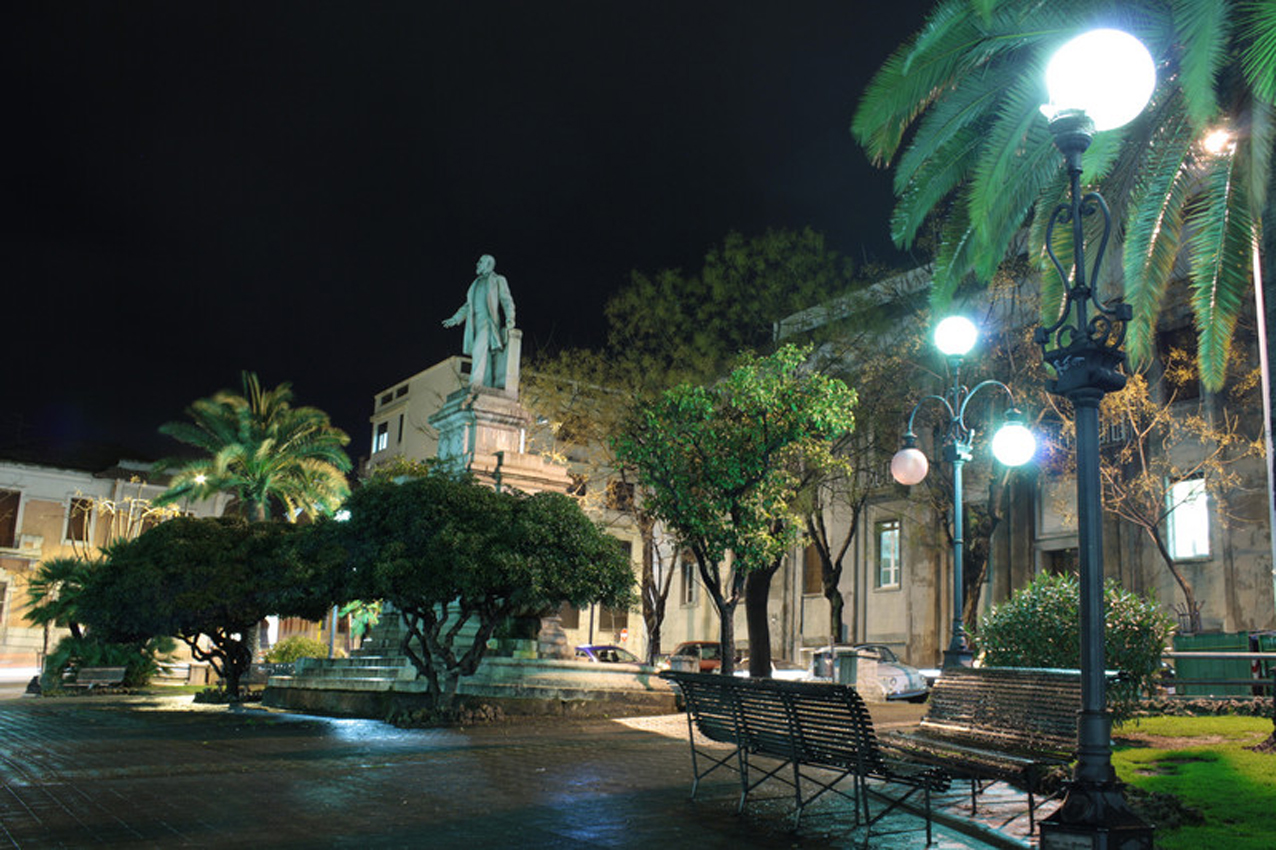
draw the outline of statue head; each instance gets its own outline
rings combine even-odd
[[[494,257],[488,254],[484,254],[479,259],[476,266],[476,270],[478,274],[486,274],[494,271],[495,265],[495,261]]]

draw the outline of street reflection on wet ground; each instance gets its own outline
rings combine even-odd
[[[791,800],[781,789],[763,790],[744,816],[734,814],[738,785],[727,776],[703,783],[696,803],[687,800],[692,776],[681,716],[617,721],[542,721],[453,729],[399,729],[377,721],[327,718],[264,711],[191,706],[190,698],[98,697],[0,699],[0,847],[315,847],[404,848],[729,847],[864,847],[864,832],[853,828],[848,803],[819,803],[805,815],[799,832],[788,829]],[[899,835],[874,835],[867,845],[874,848],[924,847],[921,818],[905,813],[891,816],[881,830]],[[937,824],[936,848],[989,847],[986,841]]]

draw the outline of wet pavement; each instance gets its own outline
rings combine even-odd
[[[847,802],[822,801],[809,808],[797,833],[788,828],[791,801],[781,786],[760,788],[744,816],[735,815],[736,785],[727,777],[705,780],[695,803],[688,800],[691,774],[683,715],[616,720],[538,721],[453,729],[398,729],[378,721],[328,718],[251,709],[194,706],[189,697],[0,698],[0,848],[140,847],[524,848],[629,847],[778,848],[835,847],[910,848],[926,846],[920,817],[892,813],[869,838],[854,828]],[[981,821],[970,821],[968,797],[959,789],[945,799],[933,846],[947,850],[1024,845],[1025,818],[1004,826],[996,810],[982,807]],[[917,707],[886,706],[877,725],[916,722]],[[1022,811],[1023,796],[1003,791],[1003,803]]]

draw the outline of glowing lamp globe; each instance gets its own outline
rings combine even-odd
[[[968,319],[961,316],[951,316],[941,321],[936,327],[934,334],[934,341],[938,349],[945,355],[956,357],[964,356],[973,348],[978,336],[977,327]]]
[[[997,460],[1009,467],[1016,467],[1028,462],[1034,456],[1036,448],[1035,435],[1022,423],[1022,415],[1013,410],[1007,413],[1006,422],[994,435],[992,442],[992,451]]]
[[[916,448],[904,448],[897,452],[891,460],[890,469],[892,477],[899,483],[906,486],[912,486],[921,482],[927,476],[929,465],[928,460],[923,452]]]
[[[1085,33],[1064,44],[1051,58],[1046,68],[1046,83],[1050,101],[1043,111],[1051,119],[1065,110],[1081,110],[1092,120],[1096,131],[1114,129],[1131,121],[1144,109],[1156,85],[1155,65],[1147,48],[1136,38],[1120,30],[1097,29]]]

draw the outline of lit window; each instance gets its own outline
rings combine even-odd
[[[1168,499],[1167,536],[1171,556],[1176,559],[1204,558],[1209,556],[1209,522],[1208,497],[1202,477],[1176,482],[1169,489]]]
[[[17,546],[17,518],[21,500],[21,491],[0,490],[0,547],[13,548]]]
[[[885,588],[899,587],[900,581],[900,523],[897,519],[876,523],[876,531],[878,562],[878,587]]]
[[[388,446],[388,440],[389,422],[381,422],[376,425],[373,438],[372,452],[384,451]]]

